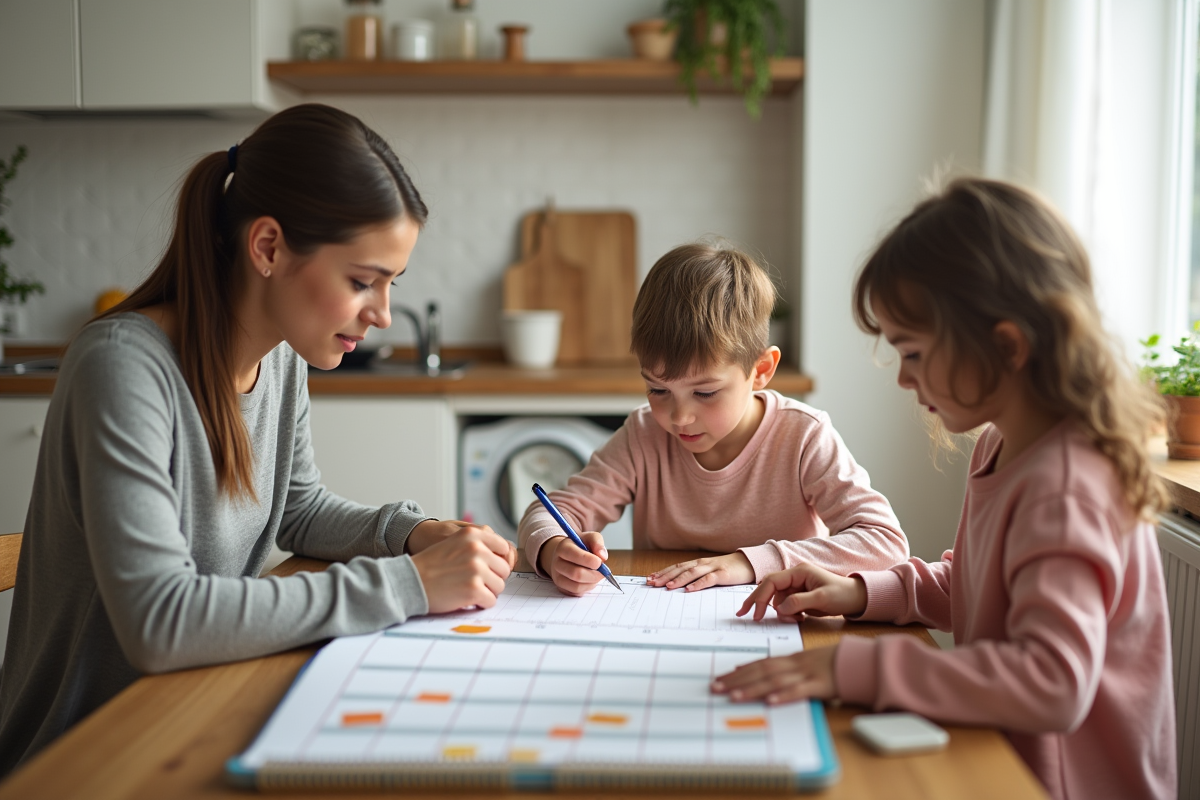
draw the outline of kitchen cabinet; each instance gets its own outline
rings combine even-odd
[[[31,111],[198,111],[233,114],[248,110],[268,111],[281,106],[284,98],[266,79],[265,62],[287,56],[293,6],[288,0],[133,0],[0,0],[4,23],[0,28],[0,108]]]
[[[0,534],[22,532],[31,495],[44,422],[51,400],[47,397],[30,398],[0,398],[0,491]]]
[[[71,109],[81,107],[77,0],[0,0],[0,99],[0,107],[30,109]]]
[[[449,403],[443,398],[404,399],[392,397],[314,397],[311,401],[310,425],[316,461],[324,484],[332,491],[354,501],[374,505],[405,499],[416,500],[427,514],[440,518],[457,517],[455,472],[457,457],[457,425]]]

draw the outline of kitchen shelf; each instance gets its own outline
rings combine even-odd
[[[682,94],[677,63],[634,59],[563,61],[435,61],[425,62],[373,61],[269,62],[268,78],[302,94],[525,94],[614,95],[622,94],[671,95]],[[803,80],[804,66],[802,58],[781,58],[772,60],[772,96],[790,96]],[[728,80],[719,83],[706,76],[698,79],[698,91],[703,94],[731,94],[735,91]]]

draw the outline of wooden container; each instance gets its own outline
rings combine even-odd
[[[667,20],[659,18],[638,21],[629,25],[627,30],[635,57],[656,61],[668,61],[672,57],[678,33],[677,29],[667,29]]]

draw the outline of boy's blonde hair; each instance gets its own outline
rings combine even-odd
[[[861,329],[878,336],[881,331],[872,306],[880,307],[904,327],[930,331],[947,355],[951,375],[973,374],[980,379],[974,397],[963,397],[953,385],[950,394],[963,406],[976,406],[995,390],[1008,367],[1008,359],[992,332],[998,322],[1009,321],[1018,326],[1030,344],[1030,355],[1025,367],[1034,396],[1046,410],[1075,420],[1101,453],[1112,461],[1128,507],[1147,516],[1166,503],[1166,491],[1152,470],[1147,451],[1147,436],[1165,414],[1161,399],[1139,382],[1104,330],[1094,295],[1088,254],[1068,223],[1044,199],[1015,185],[978,178],[960,178],[920,204],[886,236],[859,273],[853,293],[853,313]]]
[[[776,300],[776,288],[767,273],[751,257],[731,247],[695,242],[674,248],[657,261],[643,282],[634,305],[631,350],[643,367],[664,380],[674,380],[715,365],[735,363],[749,376],[757,359],[767,349],[770,318]]]

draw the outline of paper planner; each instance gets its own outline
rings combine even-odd
[[[644,579],[620,576],[626,595],[604,584],[583,598],[563,597],[549,582],[527,574],[514,574],[494,609],[421,618],[375,634],[339,638],[325,647],[302,673],[251,748],[228,765],[236,782],[267,788],[490,788],[509,790],[570,788],[797,789],[827,785],[839,772],[821,705],[810,701],[771,708],[759,703],[735,704],[708,691],[712,678],[744,663],[801,649],[798,626],[774,620],[747,624],[734,616],[750,587],[721,587],[686,594],[646,586]]]

